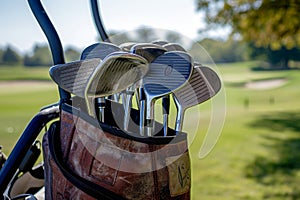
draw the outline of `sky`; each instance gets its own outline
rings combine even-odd
[[[131,31],[143,26],[174,31],[187,37],[195,41],[199,37],[198,30],[203,27],[202,14],[196,11],[196,0],[108,0],[100,0],[102,18],[107,31],[112,31],[122,32]],[[84,48],[96,42],[99,37],[94,24],[90,7],[90,0],[43,0],[42,2],[61,39],[63,46],[73,46],[79,48]],[[27,0],[1,0],[0,9],[0,49],[9,44],[16,48],[21,54],[30,50],[35,43],[47,43],[46,39],[30,10]]]

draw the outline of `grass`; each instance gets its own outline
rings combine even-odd
[[[12,66],[0,65],[0,79],[1,81],[20,80],[50,80],[50,77],[48,72],[49,70],[49,68],[45,67],[24,67],[20,65],[14,66]]]
[[[252,72],[250,69],[251,65],[254,66],[258,63],[238,63],[231,66],[226,65],[219,68],[221,76],[225,78],[225,84],[227,100],[227,104],[226,121],[220,138],[217,144],[211,153],[203,159],[198,159],[199,145],[202,141],[198,135],[191,147],[193,178],[192,190],[193,199],[233,199],[300,199],[299,189],[300,163],[299,155],[300,145],[300,136],[299,132],[300,128],[297,124],[299,120],[300,107],[299,103],[300,94],[297,89],[300,82],[300,73],[293,71]],[[230,77],[234,78],[240,82],[246,82],[250,80],[263,80],[267,78],[274,78],[283,77],[289,80],[287,84],[278,88],[265,90],[254,90],[246,89],[240,85],[233,88]],[[248,106],[245,106],[245,98],[249,101]]]
[[[41,107],[58,101],[58,98],[55,84],[50,82],[50,78],[48,75],[48,68],[43,67],[27,68],[20,66],[0,66],[0,144],[4,146],[3,151],[8,154],[24,129],[34,115],[38,112]],[[15,84],[15,81],[22,81],[21,84]]]
[[[187,110],[185,118],[184,130],[189,133],[190,152],[192,168],[192,199],[218,200],[223,199],[229,200],[244,199],[258,200],[267,199],[300,199],[300,128],[299,124],[300,118],[300,106],[299,102],[300,96],[299,88],[300,82],[300,74],[297,70],[287,71],[251,71],[250,67],[257,67],[258,62],[249,62],[247,63],[237,63],[220,65],[218,69],[224,85],[226,96],[226,118],[221,136],[212,151],[205,157],[200,160],[199,153],[203,140],[209,127],[210,119],[211,102],[207,102],[195,108]],[[56,87],[53,83],[44,85],[19,88],[12,85],[0,90],[0,144],[4,145],[5,152],[9,153],[11,148],[30,119],[42,106],[58,101]],[[0,68],[0,80],[10,81],[15,78],[19,80],[39,79],[47,80],[47,75],[40,75],[48,72],[44,69],[34,69],[38,75],[30,73],[30,71],[18,72],[17,68],[12,69],[11,73]],[[242,86],[248,81],[265,80],[275,78],[284,78],[289,81],[281,87],[264,90],[247,89]],[[172,106],[170,120],[174,123],[175,108]],[[223,99],[219,94],[216,98]]]

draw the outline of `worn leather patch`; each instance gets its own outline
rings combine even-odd
[[[60,143],[63,158],[70,169],[77,175],[106,189],[123,198],[133,200],[155,200],[160,199],[169,200],[173,200],[177,199],[186,200],[190,199],[190,163],[187,143],[186,139],[166,144],[144,143],[146,142],[121,137],[122,132],[118,133],[118,130],[114,127],[104,130],[87,121],[83,118],[64,111],[61,112],[61,126],[59,131]],[[49,153],[48,138],[45,135],[43,144],[45,163],[45,173],[46,199],[85,199],[90,200],[94,198],[82,191],[66,179],[56,165]]]
[[[187,152],[180,156],[175,156],[166,158],[167,166],[169,174],[169,188],[171,196],[177,196],[185,193],[189,191],[191,184],[191,177],[190,162],[188,152]]]

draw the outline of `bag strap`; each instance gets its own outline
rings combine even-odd
[[[111,200],[120,199],[124,199],[124,198],[118,195],[107,189],[96,184],[81,177],[73,172],[73,170],[69,169],[66,163],[63,161],[62,154],[60,151],[60,145],[59,147],[60,142],[59,133],[59,123],[57,122],[53,122],[55,123],[52,123],[49,129],[48,135],[49,145],[50,154],[56,164],[61,172],[67,180],[73,184],[73,185],[87,194],[97,199]]]

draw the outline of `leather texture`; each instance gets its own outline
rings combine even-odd
[[[191,176],[190,165],[190,161],[188,151],[187,140],[170,140],[170,143],[164,144],[146,143],[118,136],[93,125],[81,117],[62,110],[60,118],[59,145],[63,159],[68,166],[75,174],[108,190],[125,199],[144,200],[155,200],[164,199],[168,200],[179,199],[190,199]],[[54,161],[49,152],[48,132],[43,139],[43,147],[45,167],[45,183],[46,199],[84,199],[89,200],[95,198],[83,192],[66,179]]]

